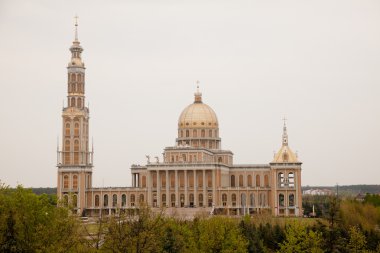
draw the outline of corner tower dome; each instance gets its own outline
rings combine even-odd
[[[181,114],[178,121],[178,132],[177,145],[188,145],[194,147],[201,147],[213,149],[220,149],[220,141],[218,129],[218,120],[216,114],[212,108],[206,104],[202,103],[202,94],[197,86],[197,90],[194,95],[194,103],[191,104],[184,109]]]
[[[282,146],[278,152],[276,153],[272,162],[273,163],[299,163],[297,156],[290,148],[288,145],[288,138],[287,129],[285,121],[286,119],[284,118],[283,134],[282,139]]]

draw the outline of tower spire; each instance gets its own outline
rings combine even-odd
[[[73,18],[75,18],[75,41],[78,41],[78,18],[79,18],[77,15]]]
[[[283,146],[287,146],[288,144],[288,136],[287,131],[286,120],[288,120],[284,117],[283,119],[284,123],[283,128],[282,143]]]

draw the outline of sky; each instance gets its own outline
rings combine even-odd
[[[74,16],[79,15],[79,39],[84,50],[82,57],[86,65],[86,97],[90,107],[90,133],[94,141],[93,186],[131,186],[130,168],[131,164],[146,164],[145,155],[161,156],[165,147],[174,145],[177,132],[177,120],[182,110],[192,102],[198,79],[204,102],[213,108],[218,117],[223,148],[234,152],[234,164],[268,164],[273,158],[273,152],[280,149],[283,117],[287,118],[289,145],[302,162],[302,185],[316,185],[379,184],[380,180],[380,36],[380,1],[374,0],[287,0],[253,0],[215,1],[211,0],[173,1],[168,0],[156,1],[106,1],[0,0],[0,182],[13,186],[21,184],[27,187],[56,187],[57,177],[56,159],[57,139],[61,146],[62,127],[61,116],[63,103],[67,94],[67,64],[70,59],[69,49],[74,38]]]

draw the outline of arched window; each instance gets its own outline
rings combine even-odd
[[[171,194],[171,206],[174,207],[175,207],[175,204],[176,198],[175,194]]]
[[[289,182],[288,186],[290,187],[294,187],[295,185],[294,177],[295,179],[294,174],[295,173],[291,172],[288,174],[288,184]]]
[[[183,207],[184,207],[185,197],[185,195],[184,194],[180,194],[180,206]]]
[[[213,203],[213,198],[212,193],[209,193],[208,196],[208,207],[212,207]]]
[[[155,193],[154,192],[152,197],[153,197],[152,205],[153,207],[157,207],[157,194]]]
[[[74,81],[72,82],[76,81],[76,77],[74,73],[72,73],[71,76],[71,81]]]
[[[186,137],[189,137],[189,130],[186,130]]]
[[[283,187],[285,186],[285,182],[284,173],[280,172],[279,174],[278,172],[278,185],[279,187]]]
[[[235,187],[235,175],[231,175],[231,183],[230,181],[231,187]]]
[[[212,137],[212,130],[209,130],[209,137]]]
[[[95,195],[95,207],[99,207],[100,203],[99,195]]]
[[[166,206],[166,194],[162,194],[162,205],[165,206]]]
[[[248,187],[252,187],[252,175],[248,175],[247,178],[248,183]]]
[[[79,164],[79,140],[75,140],[74,143],[74,164]]]
[[[117,195],[115,194],[113,194],[112,202],[112,206],[115,207],[117,206]]]
[[[126,194],[122,194],[122,202],[121,203],[122,207],[125,207],[126,205],[126,199],[127,201],[126,196]]]
[[[205,130],[203,130],[205,129],[201,130],[201,137],[205,137]]]
[[[66,136],[70,136],[70,123],[66,123],[65,128],[65,134]]]
[[[264,178],[264,185],[265,187],[269,187],[269,179],[268,175],[265,175]]]
[[[79,98],[77,100],[77,106],[80,108],[82,108],[82,100],[83,99]]]
[[[108,196],[106,193],[104,196],[103,202],[103,206],[106,207],[108,206]]]
[[[195,128],[193,131],[193,137],[197,137],[197,130]]]
[[[189,206],[192,207],[194,206],[194,194],[190,194],[189,197]]]
[[[70,164],[70,140],[66,140],[65,143],[65,154],[64,158],[65,164]]]
[[[284,199],[284,195],[283,194],[279,194],[279,205],[280,207],[284,207],[285,206]]]
[[[74,208],[77,208],[78,206],[78,202],[77,195],[73,195],[72,198],[72,204]]]
[[[218,157],[218,163],[222,163],[223,162],[222,157]]]
[[[71,99],[71,107],[75,107],[75,99],[73,96]]]
[[[139,198],[139,202],[142,203],[144,202],[144,195],[142,194],[140,194]]]
[[[186,162],[186,154],[182,154],[182,161],[185,162]]]
[[[183,135],[183,130],[180,130],[180,136],[182,139]]]
[[[255,200],[254,195],[252,192],[250,195],[250,206],[253,207],[255,206]]]
[[[82,81],[82,77],[81,74],[77,74],[77,76],[78,80],[77,78],[78,82],[81,82]]]
[[[256,187],[261,187],[260,179],[260,175],[256,175]]]
[[[66,175],[65,174],[63,184],[63,188],[68,189],[69,187],[69,177],[70,176]]]
[[[130,200],[131,206],[135,206],[135,195],[133,194],[130,195]]]
[[[179,171],[178,174],[179,180],[178,178],[179,182],[179,187],[184,187],[185,178],[184,177],[184,173],[183,171]]]
[[[74,134],[75,136],[79,136],[79,124],[77,121],[74,125]]]
[[[142,187],[145,188],[146,186],[146,176],[142,176],[142,180],[141,178],[142,183]]]
[[[243,187],[244,186],[243,181],[243,175],[239,175],[239,187]]]
[[[222,205],[225,206],[227,205],[227,194],[222,194]]]
[[[76,189],[78,188],[78,177],[79,176],[75,175],[73,177],[73,188]]]
[[[246,197],[245,193],[242,193],[241,196],[241,206],[245,207],[246,205]]]
[[[262,193],[262,204],[263,206],[267,206],[266,194],[264,193]]]
[[[203,205],[203,194],[199,194],[198,198],[199,206],[200,207],[204,206]]]
[[[232,206],[236,206],[236,194],[232,194],[231,197]]]
[[[207,185],[208,187],[212,187],[212,174],[209,170],[209,172],[207,172]]]
[[[289,206],[293,207],[294,205],[294,194],[290,194],[289,197]]]

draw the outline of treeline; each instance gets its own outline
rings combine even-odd
[[[43,187],[39,187],[41,188],[29,188],[33,191],[32,192],[38,195],[45,194],[51,195],[55,195],[57,192],[57,188]]]
[[[369,202],[362,203],[351,200],[341,201],[334,197],[329,197],[324,216],[320,219],[298,218],[275,218],[265,215],[252,217],[234,218],[219,216],[208,217],[200,216],[192,220],[182,220],[178,218],[165,216],[162,212],[153,212],[148,208],[143,206],[134,212],[121,212],[117,215],[91,220],[84,222],[78,217],[72,215],[69,209],[61,207],[57,207],[55,198],[46,194],[36,195],[31,190],[20,187],[11,189],[2,185],[0,189],[0,252],[153,252],[287,252],[380,252],[380,208]]]

